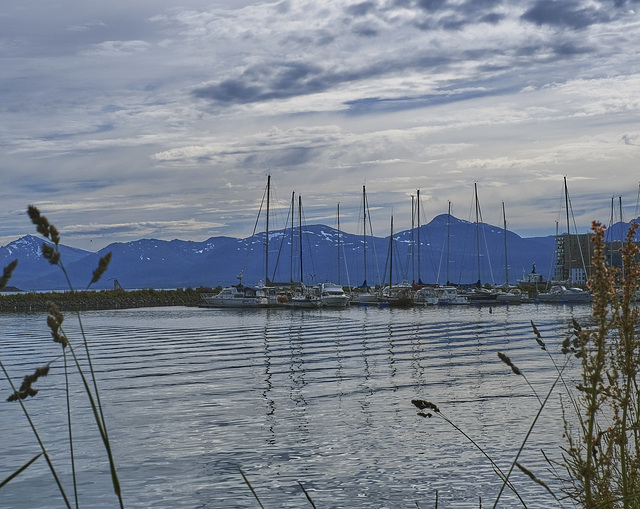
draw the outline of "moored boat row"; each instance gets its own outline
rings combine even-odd
[[[353,291],[348,295],[340,285],[329,283],[323,283],[309,287],[301,285],[296,288],[259,285],[255,286],[248,286],[240,284],[224,288],[217,294],[207,293],[202,294],[202,307],[221,308],[263,308],[282,307],[308,309],[329,308],[343,308],[349,305],[392,307],[413,307],[464,305],[504,305],[530,303],[548,303],[571,304],[588,303],[592,300],[590,292],[576,287],[567,288],[561,285],[553,285],[549,291],[528,295],[516,288],[506,289],[475,289],[462,290],[454,286],[426,286],[416,289],[408,283],[385,286],[377,291]]]
[[[476,185],[474,185],[476,209],[476,228],[478,263],[478,282],[469,287],[423,285],[418,271],[417,285],[410,284],[406,281],[394,284],[393,262],[395,241],[392,214],[388,256],[388,279],[384,286],[377,286],[373,289],[367,285],[367,218],[370,218],[365,189],[363,185],[363,218],[365,226],[362,242],[363,250],[364,284],[347,295],[341,285],[322,283],[309,286],[304,284],[302,240],[303,236],[302,219],[302,200],[298,196],[299,233],[298,238],[300,275],[296,283],[291,273],[291,282],[280,285],[269,280],[269,216],[270,176],[268,176],[264,200],[266,199],[266,224],[264,240],[265,280],[255,286],[242,285],[242,269],[239,284],[223,288],[219,293],[202,293],[202,306],[216,308],[254,308],[283,307],[309,309],[326,308],[342,308],[350,304],[398,307],[475,304],[481,305],[518,304],[528,302],[561,303],[587,303],[591,301],[591,293],[568,284],[557,283],[544,292],[539,289],[548,286],[548,281],[535,271],[535,262],[530,274],[518,281],[520,287],[509,287],[506,216],[504,202],[503,207],[505,249],[505,283],[503,287],[481,287],[479,236],[478,228],[481,223],[481,219]],[[291,229],[293,233],[294,194],[291,197]],[[418,238],[418,270],[420,265],[420,239]],[[338,241],[338,267],[340,264],[340,241]],[[290,243],[293,261],[293,234]],[[418,190],[418,218],[419,214],[419,194]],[[341,273],[338,269],[338,282]]]
[[[300,284],[297,288],[291,287],[281,287],[260,285],[253,287],[246,286],[241,284],[223,288],[218,294],[208,293],[202,294],[202,307],[223,308],[256,308],[283,307],[313,309],[322,308],[335,308],[346,307],[349,303],[349,298],[341,286],[329,283],[323,283],[309,287]]]

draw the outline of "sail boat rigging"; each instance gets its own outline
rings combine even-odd
[[[475,227],[476,247],[477,265],[477,273],[478,279],[471,289],[465,292],[461,292],[461,295],[465,296],[470,302],[479,303],[489,303],[497,300],[497,294],[482,288],[481,258],[480,239],[480,229],[482,220],[477,189],[477,183],[474,184]],[[491,278],[493,281],[493,275],[490,260],[488,260],[489,269],[491,273]],[[488,248],[486,251],[488,256]],[[485,238],[485,245],[486,243],[486,236]]]
[[[366,191],[366,186],[362,185],[362,206],[363,228],[362,244],[363,248],[363,275],[364,279],[359,291],[354,293],[352,296],[353,301],[361,305],[378,304],[378,297],[376,293],[372,292],[368,282],[368,249],[367,226],[371,232],[371,217],[369,211],[368,201]],[[374,251],[374,259],[378,259],[376,257]]]
[[[579,238],[575,239],[576,248],[573,247],[573,241],[570,229],[570,218],[571,202],[569,196],[566,175],[564,178],[564,200],[566,212],[567,233],[566,236],[556,234],[556,276],[566,280],[566,287],[563,281],[552,285],[548,292],[539,293],[537,299],[542,302],[577,303],[589,302],[591,299],[591,293],[582,289],[572,286],[574,277],[573,260],[574,252],[578,251],[582,262],[582,268],[585,278],[587,273],[581,243]]]
[[[391,217],[391,222],[389,242],[389,285],[383,288],[378,298],[380,304],[396,307],[408,307],[413,305],[413,288],[405,281],[394,286],[393,283],[393,261],[394,241],[393,218],[393,214]]]
[[[529,299],[523,295],[521,290],[517,288],[510,289],[509,278],[509,269],[508,246],[507,238],[508,234],[506,216],[505,204],[503,200],[502,205],[503,225],[504,247],[504,262],[505,280],[502,292],[497,293],[497,301],[508,304],[515,303],[521,303],[526,301]]]
[[[268,286],[269,282],[268,274],[269,266],[268,256],[269,252],[269,217],[271,175],[267,176],[266,196],[266,207],[265,246],[265,279],[266,285],[261,281],[257,286],[247,286],[242,283],[244,268],[238,274],[239,284],[223,288],[218,294],[208,293],[201,294],[204,307],[225,308],[254,308],[271,307],[277,305],[277,300],[275,288]],[[262,207],[260,208],[256,224],[259,218]]]
[[[505,263],[505,288],[508,288],[509,284],[508,256],[507,241],[507,228],[506,217],[505,204],[503,200],[502,204],[503,220],[504,241]]]

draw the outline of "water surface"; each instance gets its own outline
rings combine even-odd
[[[437,404],[443,413],[475,440],[501,468],[507,470],[540,405],[522,377],[515,376],[496,356],[504,351],[522,369],[542,399],[557,376],[549,358],[535,342],[529,321],[534,320],[558,363],[564,361],[557,348],[566,335],[572,318],[586,319],[590,307],[525,305],[493,308],[463,307],[398,310],[356,307],[343,310],[233,310],[166,308],[84,312],[81,317],[89,340],[127,508],[258,508],[238,469],[245,473],[266,508],[311,508],[297,482],[303,485],[319,508],[373,508],[434,507],[437,491],[440,507],[468,507],[491,507],[501,484],[488,460],[443,419],[419,417],[411,399],[426,399]],[[81,507],[116,507],[103,448],[77,377],[73,377],[74,430]],[[0,314],[3,327],[1,358],[17,383],[36,366],[60,356],[59,346],[51,342],[44,314]],[[26,403],[72,498],[67,446],[63,366],[61,356],[53,363],[50,375],[36,384],[41,393]],[[18,404],[4,402],[11,390],[2,375],[0,410],[0,480],[40,451]],[[65,506],[42,458],[0,490],[1,508],[56,508]],[[520,460],[553,487],[557,488],[539,449],[558,459],[563,425],[557,396],[551,397]],[[529,508],[558,506],[545,490],[517,471],[512,479]],[[64,326],[78,353],[82,353],[78,324],[70,313]],[[505,491],[499,507],[517,507],[517,498]]]

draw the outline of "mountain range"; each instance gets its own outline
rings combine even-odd
[[[394,284],[403,280],[443,284],[449,281],[457,284],[474,283],[480,279],[482,283],[503,284],[508,274],[509,283],[514,283],[536,264],[537,272],[547,276],[551,276],[554,259],[554,236],[525,238],[502,228],[483,223],[478,224],[442,214],[419,228],[394,233],[392,238],[349,234],[320,224],[269,232],[268,273],[265,252],[266,237],[264,233],[241,239],[219,236],[200,242],[176,240],[168,241],[144,239],[123,243],[113,243],[96,253],[62,245],[58,246],[62,261],[74,289],[85,289],[100,258],[108,252],[112,253],[111,263],[100,281],[91,288],[105,289],[120,285],[125,289],[156,288],[188,288],[226,286],[237,282],[240,275],[244,284],[255,284],[266,279],[279,282],[301,281],[307,284],[329,281],[358,287],[366,280],[370,286],[387,282],[392,270]],[[62,290],[70,288],[60,267],[51,265],[42,255],[43,238],[28,235],[0,248],[0,267],[5,267],[16,258],[19,262],[8,284],[24,291]],[[627,223],[612,226],[609,231],[626,231]],[[505,265],[505,251],[509,260]]]

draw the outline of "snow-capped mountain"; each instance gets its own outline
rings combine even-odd
[[[96,253],[60,245],[61,260],[75,289],[86,288],[100,257],[110,251],[113,255],[109,268],[94,288],[113,288],[115,280],[126,289],[193,287],[235,284],[240,274],[246,284],[254,284],[267,278],[272,281],[302,281],[308,284],[326,281],[338,282],[344,285],[361,285],[365,278],[365,251],[366,255],[366,280],[371,285],[388,282],[390,269],[389,248],[393,246],[393,282],[421,280],[430,283],[471,283],[481,279],[483,283],[503,283],[505,276],[504,229],[486,224],[477,225],[442,214],[418,229],[394,233],[392,242],[387,237],[345,233],[323,225],[303,226],[301,249],[299,229],[269,232],[269,274],[265,258],[265,233],[248,238],[213,237],[201,242],[175,240],[169,241],[146,239],[125,243],[114,243]],[[69,288],[59,267],[51,265],[42,255],[43,239],[29,235],[0,248],[0,269],[15,259],[20,260],[9,284],[26,291]],[[552,272],[554,237],[523,238],[512,232],[507,232],[508,272],[512,284],[536,263],[540,273]]]

